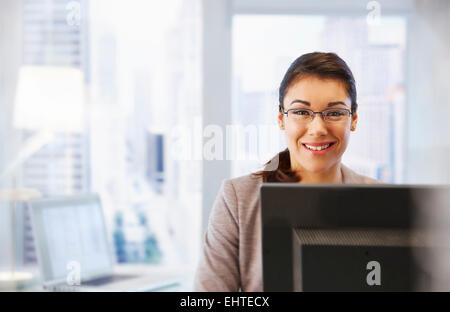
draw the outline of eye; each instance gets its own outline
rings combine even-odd
[[[300,116],[309,116],[310,114],[311,113],[307,110],[301,109],[295,109],[297,110],[292,110],[292,114]]]
[[[344,112],[340,110],[331,110],[326,112],[326,116],[333,117],[340,117],[345,115],[345,112]]]

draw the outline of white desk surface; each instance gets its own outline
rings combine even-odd
[[[165,274],[169,278],[179,274],[183,279],[179,284],[162,288],[155,290],[157,292],[191,292],[193,287],[195,268],[184,266],[167,266],[144,264],[127,264],[125,265],[118,265],[114,267],[114,272],[121,274],[129,274],[138,272],[142,272],[142,275],[146,275],[150,276],[153,274],[164,277]],[[39,269],[36,267],[31,267],[26,270],[34,274],[34,279],[17,291],[34,292],[39,292],[46,291],[41,285],[39,275]]]

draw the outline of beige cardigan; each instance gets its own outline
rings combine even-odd
[[[195,274],[194,291],[262,291],[262,275],[261,228],[259,198],[259,190],[262,183],[262,178],[249,175],[224,181],[215,202],[209,218],[208,228],[205,235],[202,255]],[[344,184],[372,184],[381,183],[376,180],[360,175],[343,165],[341,167]]]

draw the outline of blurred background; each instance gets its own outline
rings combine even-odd
[[[134,0],[1,0],[0,5],[0,189],[33,188],[46,197],[94,192],[100,195],[116,262],[196,266],[209,214],[222,180],[258,170],[265,161],[285,147],[283,133],[276,126],[279,84],[290,63],[301,54],[316,51],[335,52],[347,62],[355,76],[358,94],[358,130],[353,133],[343,163],[358,172],[389,183],[446,184],[450,179],[450,0],[320,1],[300,0],[180,0],[158,1]],[[23,266],[33,266],[37,262],[29,213],[23,204],[16,216],[16,261]],[[0,208],[0,246],[9,246],[11,226],[10,210]],[[210,140],[221,138],[222,157],[205,157],[205,148]],[[4,248],[0,254],[0,266],[5,266],[10,258]],[[234,126],[244,139],[236,140],[229,126]],[[240,157],[227,157],[231,149]],[[212,125],[221,131],[204,131]]]

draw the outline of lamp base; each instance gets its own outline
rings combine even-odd
[[[0,291],[11,291],[16,290],[29,281],[33,278],[32,274],[28,272],[13,272],[15,273],[7,272],[0,272]]]

